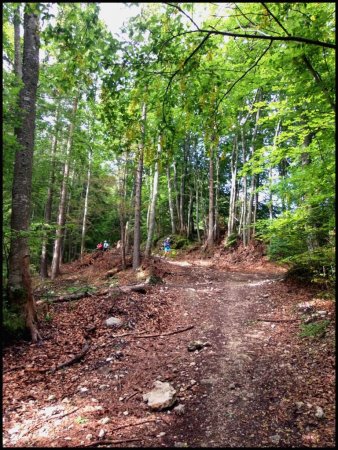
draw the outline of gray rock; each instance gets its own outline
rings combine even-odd
[[[158,380],[154,382],[155,388],[147,393],[143,394],[143,400],[148,403],[149,407],[154,410],[160,410],[168,408],[174,404],[176,400],[176,396],[177,392],[168,382],[162,382]]]
[[[316,406],[315,418],[316,416],[319,420],[320,419],[324,418],[325,415],[323,410],[320,406]]]
[[[174,409],[173,409],[176,414],[179,415],[183,415],[185,412],[185,406],[182,404],[177,405]]]
[[[203,348],[212,345],[208,342],[203,342],[199,340],[195,340],[197,341],[191,341],[188,345],[187,347],[190,352],[197,350],[201,350]]]
[[[111,317],[106,320],[106,326],[109,327],[114,327],[118,328],[122,326],[123,324],[123,320],[119,318],[115,317]]]
[[[269,439],[272,443],[278,445],[280,441],[280,437],[277,433],[276,435],[270,436]]]

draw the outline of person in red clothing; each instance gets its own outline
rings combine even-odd
[[[103,246],[102,242],[101,242],[97,244],[97,250],[103,250]]]

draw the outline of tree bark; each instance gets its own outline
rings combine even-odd
[[[174,213],[174,207],[172,197],[172,191],[170,177],[170,170],[169,163],[168,161],[166,170],[167,174],[168,192],[169,211],[170,213],[171,226],[172,234],[176,234],[175,218]]]
[[[47,198],[45,207],[44,220],[44,224],[48,225],[51,221],[52,207],[54,191],[55,175],[55,159],[57,147],[58,139],[59,115],[60,109],[60,105],[58,105],[55,128],[53,139],[51,156],[52,162],[51,172],[49,185],[47,193]],[[40,274],[41,278],[48,278],[48,270],[47,251],[48,235],[48,231],[46,231],[42,239],[42,246],[40,264]]]
[[[237,170],[237,161],[238,151],[237,140],[237,136],[235,136],[232,152],[231,161],[231,181],[230,202],[229,207],[228,230],[228,238],[235,230],[235,205],[237,193],[236,192]]]
[[[88,164],[87,181],[85,197],[84,208],[82,224],[81,246],[80,254],[82,259],[83,255],[83,254],[85,250],[85,242],[86,230],[86,226],[88,211],[89,190],[90,188],[91,168],[92,156],[92,152],[91,148],[89,148],[88,155]]]
[[[14,53],[14,72],[17,77],[21,80],[22,80],[22,61],[21,56],[20,33],[20,8],[21,4],[19,3],[18,3],[15,9],[14,14]]]
[[[78,102],[78,97],[75,97],[73,103],[72,115],[72,119],[69,127],[69,131],[66,150],[65,161],[62,185],[61,190],[61,194],[59,206],[59,210],[57,223],[56,238],[54,244],[53,258],[52,262],[51,275],[51,279],[55,279],[60,272],[61,254],[62,239],[64,234],[65,218],[66,203],[67,195],[67,183],[69,174],[70,164],[70,154],[72,145],[73,135],[75,124],[75,119],[77,110]]]
[[[243,193],[242,214],[241,220],[242,232],[242,237],[243,245],[246,246],[247,244],[247,236],[246,225],[247,203],[247,177],[245,174],[242,178],[243,186]],[[241,132],[242,138],[243,161],[243,166],[246,162],[246,149],[244,133],[242,128]]]
[[[155,226],[155,220],[156,206],[158,191],[159,167],[159,160],[161,153],[161,135],[159,135],[157,153],[155,161],[154,172],[153,182],[152,195],[150,205],[149,225],[148,232],[146,247],[145,252],[145,256],[148,257],[151,255],[151,251],[154,232]]]
[[[209,202],[208,225],[208,235],[206,243],[206,248],[212,249],[214,245],[214,141],[215,137],[213,136],[211,139],[210,151],[209,160]]]
[[[25,325],[30,331],[32,340],[36,341],[39,337],[34,319],[35,315],[35,304],[31,289],[31,279],[29,271],[29,250],[27,232],[29,231],[30,219],[32,174],[36,110],[36,94],[39,75],[39,16],[29,11],[27,4],[24,16],[24,41],[22,75],[23,86],[19,95],[19,104],[21,115],[21,124],[15,131],[18,143],[18,147],[15,157],[12,193],[11,238],[9,260],[8,295],[10,305],[22,318]]]
[[[144,102],[142,107],[141,128],[141,142],[139,146],[139,150],[137,172],[136,178],[135,203],[134,237],[133,258],[133,270],[136,271],[139,267],[141,263],[140,255],[141,225],[141,192],[142,186],[143,164],[143,157],[145,141],[145,137],[146,113],[146,105]]]

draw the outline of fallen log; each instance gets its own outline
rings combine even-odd
[[[52,302],[55,303],[60,302],[64,302],[76,300],[86,297],[91,296],[93,296],[93,294],[87,291],[83,292],[74,294],[66,295],[54,298],[49,298],[45,300],[40,300],[36,302],[37,305],[48,302]]]

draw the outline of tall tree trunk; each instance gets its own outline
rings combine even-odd
[[[21,124],[15,129],[18,145],[15,157],[12,194],[11,235],[9,261],[8,296],[10,305],[21,317],[26,326],[30,331],[32,340],[36,341],[40,337],[38,332],[34,298],[32,294],[31,279],[29,269],[29,250],[27,234],[29,230],[30,222],[32,175],[36,110],[36,94],[39,75],[39,16],[28,11],[29,5],[26,4],[24,18],[24,41],[22,75],[23,85],[19,95],[19,106],[21,114]]]
[[[161,153],[161,141],[162,137],[159,134],[158,142],[158,146],[157,153],[155,161],[154,172],[153,182],[152,195],[150,205],[150,211],[149,224],[147,240],[145,252],[145,256],[148,257],[151,255],[152,244],[155,226],[155,220],[156,206],[158,190],[159,168],[159,160]]]
[[[50,178],[49,185],[47,193],[47,198],[45,207],[44,222],[47,226],[51,222],[52,208],[54,190],[55,176],[55,161],[58,139],[59,116],[60,110],[60,105],[58,105],[56,116],[55,130],[53,138],[52,147],[51,157],[52,161]],[[48,268],[47,253],[48,235],[48,231],[46,231],[42,239],[42,246],[40,264],[40,276],[43,278],[48,278]]]
[[[251,176],[251,181],[249,201],[248,205],[248,209],[246,218],[247,232],[247,241],[249,242],[253,233],[251,225],[253,222],[253,205],[255,196],[256,182],[256,174],[253,173]],[[251,149],[251,158],[253,158],[255,150],[255,145],[258,128],[258,123],[260,115],[260,108],[258,108],[256,114],[255,125],[252,136]],[[259,87],[257,91],[256,97],[260,102],[262,98],[262,91]]]
[[[208,225],[208,235],[206,243],[206,248],[212,249],[214,245],[214,144],[215,136],[213,136],[211,140],[210,150],[209,167],[209,202]]]
[[[89,191],[90,187],[91,171],[92,153],[92,150],[93,149],[89,148],[88,155],[88,164],[87,181],[85,197],[84,208],[82,224],[81,246],[80,254],[82,259],[83,255],[83,254],[85,250],[85,241],[86,231],[87,219],[88,211]]]
[[[138,162],[136,179],[135,184],[136,188],[135,193],[135,202],[134,206],[135,210],[134,231],[133,263],[133,270],[136,271],[139,267],[141,263],[140,257],[141,223],[141,194],[142,186],[143,164],[143,158],[145,141],[146,123],[146,105],[144,102],[142,107],[141,128],[141,142],[139,146]]]
[[[71,122],[69,127],[69,131],[66,150],[65,161],[62,185],[61,190],[61,194],[59,206],[59,210],[57,223],[56,238],[54,244],[53,258],[52,263],[51,274],[51,278],[55,279],[59,273],[60,269],[61,257],[62,240],[64,233],[65,220],[65,216],[67,193],[67,183],[69,174],[70,164],[70,154],[72,145],[73,135],[75,124],[75,119],[77,110],[78,102],[78,97],[76,97],[73,102],[72,117]]]
[[[216,155],[216,173],[215,194],[215,214],[214,233],[214,240],[218,241],[219,235],[219,155]]]
[[[174,213],[174,207],[172,197],[172,191],[170,177],[170,172],[169,161],[167,164],[166,170],[167,174],[168,192],[169,212],[170,212],[171,228],[172,234],[176,234],[175,218]]]
[[[189,198],[188,209],[187,228],[187,238],[190,239],[192,235],[193,229],[193,218],[192,214],[193,198],[193,191],[192,187],[189,187]]]
[[[20,21],[21,23],[20,14],[20,9],[21,5],[19,2],[16,6],[14,13],[14,68],[14,72],[18,79],[22,80],[22,61],[21,56],[20,35]]]
[[[245,174],[242,178],[243,186],[243,193],[242,214],[241,222],[242,230],[242,237],[243,245],[246,246],[247,244],[247,236],[246,225],[247,203],[247,177]],[[242,128],[241,132],[242,138],[243,161],[243,166],[246,162],[246,149],[244,133]]]
[[[179,198],[178,181],[177,166],[176,161],[173,162],[174,176],[174,180],[175,196],[176,214],[178,222],[179,223],[180,212],[179,205]],[[178,227],[179,229],[179,226]]]
[[[268,205],[269,207],[269,217],[271,221],[273,218],[273,196],[272,191],[273,177],[272,166],[270,166],[269,171],[270,184],[269,201]],[[278,120],[275,131],[275,133],[273,141],[273,151],[275,151],[277,144],[277,139],[280,132],[280,126],[281,122],[282,121]]]
[[[196,179],[195,177],[195,182],[196,200],[196,226],[197,236],[198,242],[201,242],[201,238],[199,228],[199,188],[199,182],[198,175]]]
[[[231,185],[230,198],[229,207],[228,230],[228,238],[235,230],[235,221],[236,203],[237,191],[236,193],[237,169],[237,163],[238,151],[237,136],[235,136],[232,152],[231,161]]]
[[[184,211],[185,203],[184,199],[185,195],[185,185],[187,169],[187,161],[188,147],[189,143],[187,138],[184,145],[184,157],[182,170],[180,184],[180,191],[179,212],[179,213],[180,234],[183,235],[185,234],[186,226],[184,218]]]

